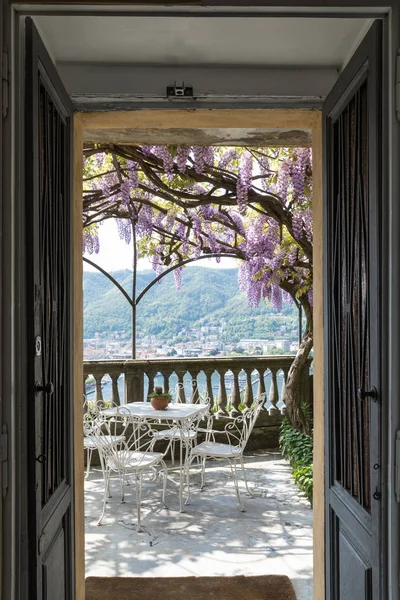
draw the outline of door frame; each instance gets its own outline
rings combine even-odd
[[[25,597],[24,585],[19,581],[25,567],[23,560],[18,556],[19,540],[23,533],[23,524],[18,519],[18,491],[21,487],[22,472],[18,442],[19,422],[25,416],[18,414],[20,395],[20,367],[25,350],[18,323],[21,314],[20,304],[24,294],[24,285],[18,274],[21,248],[23,244],[19,208],[22,182],[18,175],[21,163],[21,144],[19,123],[22,113],[19,97],[21,93],[20,70],[21,30],[18,21],[20,16],[40,14],[71,14],[92,15],[143,14],[128,0],[119,6],[108,4],[88,5],[87,0],[68,2],[43,2],[39,0],[24,0],[13,2],[1,0],[7,12],[4,22],[5,41],[11,52],[11,116],[5,124],[3,163],[3,188],[7,192],[3,199],[3,269],[2,280],[3,300],[2,347],[11,351],[4,353],[2,391],[4,402],[3,422],[9,427],[10,481],[9,493],[3,503],[4,516],[2,585],[7,589],[18,589],[18,598]],[[400,41],[400,8],[397,0],[387,0],[382,8],[382,0],[328,0],[321,5],[321,0],[282,0],[278,12],[275,0],[253,0],[251,9],[244,0],[210,0],[202,2],[225,17],[229,15],[220,11],[242,7],[255,14],[264,8],[269,11],[258,15],[262,17],[304,15],[306,11],[308,17],[381,17],[387,24],[387,36],[384,43],[384,54],[387,65],[388,76],[384,82],[387,92],[387,129],[388,133],[387,154],[388,232],[388,312],[391,323],[387,346],[384,350],[388,364],[388,419],[385,425],[388,436],[388,512],[387,517],[391,527],[388,532],[388,573],[390,598],[399,599],[398,581],[399,575],[399,507],[394,496],[393,474],[394,468],[394,434],[400,426],[400,403],[396,402],[400,388],[400,372],[398,365],[400,358],[400,314],[397,309],[400,290],[400,238],[396,230],[400,221],[400,206],[397,200],[400,187],[400,127],[397,121],[394,92],[395,82],[395,57]],[[317,580],[324,581],[324,568],[317,568],[324,558],[315,553],[314,586],[318,585]],[[78,564],[77,577],[77,600],[84,599],[84,574]],[[81,148],[84,130],[78,113],[76,119],[75,148]],[[75,347],[78,357],[80,352],[82,323],[75,322],[74,338],[77,343]],[[81,306],[82,292],[78,284],[74,288],[74,307]],[[75,372],[75,397],[82,394],[80,371]],[[80,213],[81,207],[76,205],[76,199],[80,193],[81,173],[75,181],[75,209]],[[81,158],[74,152],[75,175],[81,172]],[[169,16],[154,6],[149,7],[148,15]],[[74,229],[74,247],[80,248],[82,234]],[[272,114],[292,112],[303,113],[292,108],[291,110],[267,110]],[[74,281],[81,271],[74,255]],[[186,15],[181,12],[179,16],[190,16],[192,8],[188,7]],[[324,598],[321,584],[317,598]],[[77,512],[83,507],[83,503],[77,503]],[[318,223],[318,215],[314,213],[314,220]],[[316,468],[314,476],[320,478]],[[316,146],[322,150],[322,142]],[[322,325],[322,307],[320,315]]]
[[[314,348],[314,435],[313,548],[314,564],[313,576],[314,598],[325,598],[325,565],[324,430],[324,358],[323,285],[323,225],[322,202],[322,114],[320,110],[233,109],[229,110],[181,110],[177,109],[82,113],[74,113],[74,138],[73,161],[74,166],[73,251],[73,275],[74,287],[73,312],[75,316],[73,337],[74,351],[74,397],[75,513],[76,600],[84,600],[85,555],[84,542],[84,457],[82,423],[83,413],[82,393],[83,371],[83,312],[82,265],[82,165],[83,144],[88,130],[116,131],[114,142],[118,143],[118,131],[130,129],[134,135],[134,129],[177,129],[228,128],[233,126],[241,128],[301,129],[311,131],[313,159],[313,222]]]

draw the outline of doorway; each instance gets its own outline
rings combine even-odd
[[[85,140],[108,141],[112,139],[117,143],[122,130],[124,143],[136,141],[139,136],[146,136],[147,129],[154,137],[156,129],[160,131],[160,138],[166,143],[174,143],[178,131],[186,130],[198,136],[200,131],[230,131],[234,122],[235,129],[245,135],[246,131],[263,132],[264,136],[279,134],[280,129],[285,133],[289,129],[294,137],[301,131],[311,136],[313,156],[314,277],[314,327],[315,331],[314,352],[314,475],[314,594],[317,594],[318,581],[324,583],[324,562],[322,549],[324,544],[324,465],[323,461],[324,423],[323,395],[318,391],[322,385],[324,369],[323,365],[322,278],[322,163],[321,159],[322,137],[320,111],[260,110],[166,111],[143,111],[138,112],[75,114],[75,156],[81,156]],[[75,457],[83,458],[76,462],[75,480],[83,482],[84,473],[83,456],[83,442],[81,434],[81,386],[77,386]],[[75,169],[75,216],[81,218],[82,163],[77,159]],[[84,523],[79,516],[76,529],[77,551],[76,569],[82,569],[84,564],[84,550],[83,537]],[[79,246],[75,256],[75,282],[82,276],[82,258]],[[79,515],[83,515],[83,488],[76,485],[76,504],[79,508]],[[77,356],[75,368],[80,370],[77,380],[83,381],[83,362]],[[83,339],[83,325],[81,322],[82,333],[79,339]],[[80,233],[81,219],[77,227]]]
[[[170,117],[169,126],[176,116],[188,118],[188,129],[198,127],[193,117],[205,116],[207,127],[231,127],[231,116],[235,115],[235,126],[241,123],[245,128],[246,110],[231,111],[206,111],[202,114],[190,110],[181,114],[176,109],[169,112],[152,110],[136,112],[95,114],[83,113],[75,115],[74,169],[76,175],[81,167],[81,154],[82,144],[88,129],[108,129],[127,128],[126,123],[134,129],[138,127],[169,128],[164,121],[166,117]],[[319,223],[320,239],[316,236],[314,240],[315,264],[315,280],[320,284],[320,296],[315,298],[315,322],[320,324],[315,341],[315,347],[320,349],[315,353],[320,365],[314,379],[315,387],[315,420],[319,411],[318,424],[323,424],[323,392],[324,388],[323,377],[323,329],[322,250],[322,201],[319,209],[314,207],[314,222],[316,231]],[[313,155],[322,159],[321,115],[318,111],[277,110],[264,111],[257,109],[251,118],[265,118],[260,126],[275,129],[291,127],[313,131]],[[321,492],[316,509],[316,517],[320,524],[315,530],[315,537],[320,540],[316,554],[315,574],[316,578],[316,598],[322,597],[324,586],[324,568],[322,547],[324,549],[324,506],[321,502],[324,487],[323,468],[324,431],[315,431],[315,443],[319,440],[318,460],[322,461],[315,469],[315,478],[321,482]],[[74,373],[75,397],[80,399],[82,394],[81,359],[82,354],[80,344],[82,325],[77,318],[74,322],[74,335],[77,342],[76,347]],[[81,263],[81,245],[80,232],[74,228],[74,281],[81,281]],[[80,197],[81,183],[77,175],[74,182],[75,197],[74,210],[74,222],[80,224],[80,203],[76,200]],[[83,592],[82,579],[79,575],[79,532],[77,532],[77,598]],[[77,522],[83,502],[77,489],[76,504]],[[74,300],[76,309],[80,306],[80,288],[74,288]],[[83,456],[78,436],[75,440],[75,457]],[[76,476],[83,476],[83,466],[76,462]],[[322,189],[322,166],[321,164],[319,185]],[[127,119],[122,125],[121,116]],[[75,427],[80,422],[77,415]]]

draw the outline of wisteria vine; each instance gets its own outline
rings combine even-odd
[[[115,217],[121,239],[130,244],[134,228],[141,256],[151,257],[153,268],[158,275],[168,268],[190,258],[196,259],[203,255],[217,256],[222,253],[240,259],[239,288],[246,292],[249,306],[254,308],[265,297],[280,311],[283,302],[290,300],[312,305],[312,159],[310,148],[279,149],[261,148],[190,147],[93,145],[86,148],[84,153],[83,234],[83,250],[89,254],[99,252],[98,230],[100,222]],[[182,272],[181,268],[175,275],[177,285],[181,284]]]

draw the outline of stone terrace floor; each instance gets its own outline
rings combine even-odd
[[[118,478],[113,477],[111,487],[112,497],[109,501],[102,526],[95,526],[101,512],[103,483],[100,469],[94,467],[85,485],[86,576],[196,576],[286,574],[291,578],[298,600],[312,600],[312,511],[306,499],[299,493],[290,476],[291,470],[288,464],[278,453],[260,451],[245,454],[246,474],[256,497],[252,499],[245,495],[244,485],[241,487],[246,512],[240,512],[227,462],[207,461],[206,486],[202,493],[199,488],[200,474],[196,467],[191,476],[191,500],[184,513],[179,513],[178,475],[172,471],[168,484],[166,500],[169,509],[161,507],[161,485],[148,484],[143,487],[142,523],[143,532],[137,533],[135,520],[136,506],[133,486],[126,487],[125,504],[121,504]]]

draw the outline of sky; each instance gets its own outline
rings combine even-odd
[[[107,271],[112,271],[128,269],[132,269],[132,246],[127,244],[119,238],[116,222],[111,219],[101,223],[99,230],[100,252],[92,255],[85,253],[84,256],[93,261]],[[196,266],[218,268],[234,268],[238,266],[234,259],[226,258],[222,258],[220,263],[218,264],[215,259],[204,259],[189,265]],[[151,261],[144,259],[139,259],[138,270],[151,269]],[[97,269],[87,264],[84,260],[82,268],[86,271],[94,271]]]

